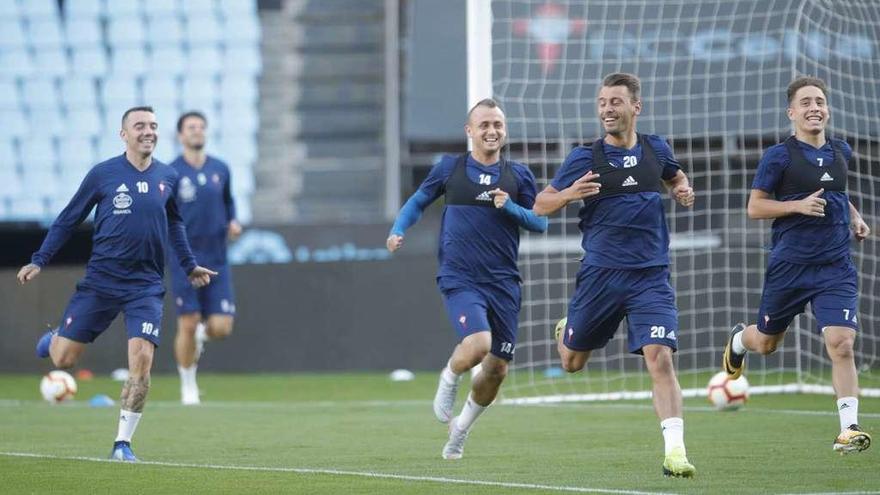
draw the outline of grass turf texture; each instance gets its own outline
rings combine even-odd
[[[391,383],[384,374],[200,375],[204,404],[199,407],[178,406],[178,382],[176,376],[155,376],[145,412],[132,445],[141,460],[184,465],[133,465],[52,458],[31,458],[0,455],[2,493],[87,493],[119,491],[134,493],[318,493],[473,494],[564,493],[560,489],[621,490],[625,493],[779,493],[868,492],[879,487],[878,446],[860,454],[841,457],[830,450],[838,424],[833,397],[808,395],[754,396],[744,410],[726,414],[706,408],[705,398],[686,400],[685,424],[689,458],[698,468],[694,480],[662,478],[662,436],[649,401],[538,406],[494,406],[475,424],[461,461],[443,461],[439,455],[446,438],[446,427],[434,420],[430,405],[437,374],[423,372],[413,382]],[[63,457],[102,458],[109,454],[116,427],[118,408],[89,408],[85,401],[97,392],[118,397],[120,384],[104,379],[81,381],[75,403],[53,407],[38,400],[38,375],[0,375],[0,451]],[[877,437],[880,432],[880,399],[861,399],[862,426]],[[295,472],[294,468],[410,476],[417,479],[375,478],[352,474],[317,472]],[[423,477],[500,483],[505,485],[460,484]],[[194,465],[270,468],[278,471],[207,468]],[[514,487],[517,483],[546,486]]]

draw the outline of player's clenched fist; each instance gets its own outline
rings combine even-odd
[[[387,238],[386,242],[386,246],[389,251],[393,253],[401,247],[403,243],[403,236],[396,235],[392,234]]]

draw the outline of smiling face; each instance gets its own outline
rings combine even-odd
[[[792,97],[786,114],[795,126],[796,135],[817,135],[823,133],[830,117],[830,112],[825,93],[817,86],[804,86],[797,90]]]
[[[506,141],[506,117],[499,107],[476,106],[473,110],[465,127],[466,133],[472,139],[474,155],[486,157],[499,153]]]
[[[120,134],[123,140],[126,142],[127,150],[132,153],[144,157],[148,156],[154,151],[158,138],[158,126],[154,113],[147,111],[139,111],[130,112],[124,120],[122,129]]]
[[[641,101],[633,98],[628,87],[621,85],[602,86],[597,97],[597,104],[598,116],[606,134],[616,137],[624,137],[635,129],[635,120],[641,111]]]

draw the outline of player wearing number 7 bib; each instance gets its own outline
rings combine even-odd
[[[695,467],[687,460],[683,436],[682,397],[671,356],[677,347],[678,324],[674,293],[669,281],[669,240],[661,194],[666,186],[681,206],[690,207],[694,201],[694,193],[667,143],[657,136],[636,134],[636,120],[641,111],[640,82],[635,75],[618,73],[605,76],[597,98],[598,115],[606,135],[591,145],[575,148],[568,156],[551,183],[537,197],[534,210],[538,215],[548,215],[573,202],[584,202],[579,214],[585,254],[566,317],[557,326],[558,349],[564,370],[572,373],[583,369],[593,350],[604,347],[613,336],[622,320],[626,317],[630,352],[643,355],[653,382],[653,399],[665,442],[664,475],[689,478],[695,474]]]
[[[206,286],[217,273],[197,265],[187,240],[185,228],[174,199],[174,189],[178,176],[174,169],[152,158],[158,136],[156,118],[151,107],[134,107],[124,112],[120,135],[126,146],[125,153],[96,165],[89,171],[71,200],[53,223],[39,250],[33,254],[31,261],[18,272],[17,279],[22,285],[33,280],[67,240],[79,224],[95,209],[93,247],[84,278],[79,282],[58,327],[42,336],[37,345],[37,356],[43,358],[49,357],[57,368],[69,368],[75,364],[87,346],[108,328],[117,315],[122,311],[128,338],[129,376],[122,389],[118,431],[110,459],[137,462],[129,443],[141,417],[150,383],[150,373],[155,347],[159,345],[162,315],[163,281],[166,244],[173,246],[178,261],[194,286]]]
[[[748,217],[755,219],[773,219],[771,247],[757,323],[752,325],[737,324],[732,330],[722,357],[722,366],[730,377],[739,377],[744,370],[746,350],[765,355],[775,351],[793,318],[803,312],[809,301],[832,364],[832,382],[837,397],[840,431],[833,444],[833,449],[842,453],[863,451],[870,446],[871,437],[858,426],[858,378],[854,359],[853,348],[857,327],[858,275],[850,254],[851,229],[854,237],[861,242],[871,231],[847,196],[847,163],[852,159],[852,150],[846,142],[826,137],[825,128],[830,117],[827,88],[822,80],[812,77],[798,77],[788,87],[788,116],[794,125],[795,134],[782,143],[768,148],[759,163],[748,205]]]

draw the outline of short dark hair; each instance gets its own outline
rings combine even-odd
[[[802,76],[793,80],[789,85],[787,89],[787,97],[789,105],[791,104],[795,94],[799,89],[810,86],[813,86],[821,90],[827,101],[828,98],[828,89],[825,83],[822,79],[812,76]]]
[[[471,115],[478,107],[497,108],[503,112],[503,110],[500,106],[497,101],[491,98],[486,98],[479,101],[471,107],[467,114],[467,122],[470,122]]]
[[[125,111],[122,117],[121,122],[122,127],[124,127],[126,120],[130,113],[141,111],[143,111],[155,114],[154,109],[150,106],[135,106],[137,107],[132,107]]]
[[[177,122],[177,131],[178,133],[182,132],[183,127],[185,120],[191,117],[200,118],[207,126],[207,119],[203,112],[193,110],[185,113],[180,116]]]
[[[605,87],[624,86],[628,89],[632,96],[632,101],[638,101],[640,98],[641,83],[638,77],[632,74],[626,73],[613,73],[605,76],[602,82],[602,86]]]

